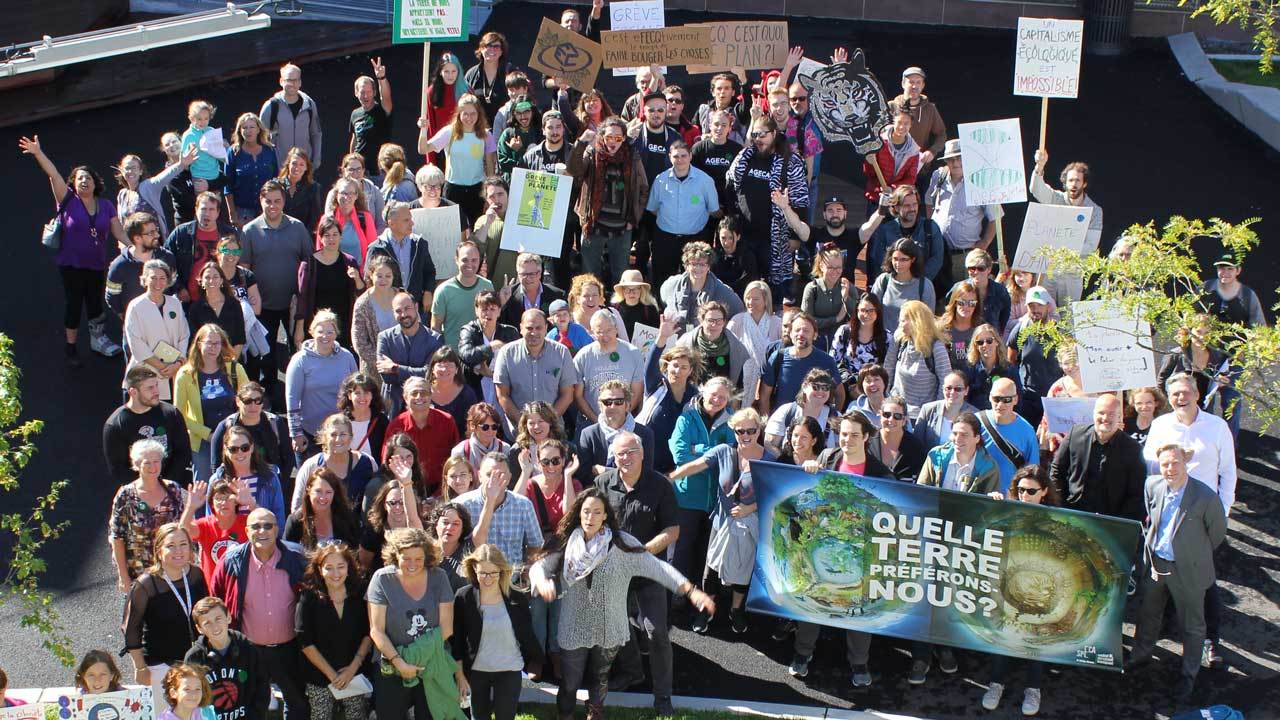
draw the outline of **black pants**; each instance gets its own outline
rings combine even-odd
[[[632,618],[631,640],[616,653],[620,675],[633,678],[644,678],[643,662],[639,649],[642,633],[649,646],[648,658],[655,700],[669,700],[672,694],[673,680],[673,652],[669,633],[668,612],[670,597],[666,588],[650,580],[637,579],[632,581],[628,603],[629,611]],[[562,656],[562,669],[565,662]]]
[[[261,666],[267,676],[266,681],[279,687],[284,698],[285,705],[283,717],[287,720],[292,716],[296,720],[307,720],[310,716],[310,706],[301,678],[300,651],[296,640],[274,646],[254,645],[260,657]]]
[[[711,519],[707,512],[694,509],[678,508],[679,536],[676,541],[672,561],[672,565],[694,583],[700,585],[703,577],[711,529]]]
[[[521,689],[521,671],[489,672],[472,670],[468,678],[471,687],[472,703],[471,720],[489,720],[492,716],[497,720],[511,720],[515,717]]]
[[[653,286],[660,287],[665,280],[673,275],[683,272],[682,255],[685,248],[689,243],[704,239],[701,234],[681,235],[667,232],[655,226],[650,247],[652,266],[652,274],[649,279]]]
[[[264,307],[258,315],[259,320],[266,330],[268,343],[268,353],[252,361],[256,368],[256,374],[272,402],[272,409],[281,414],[285,413],[283,389],[279,389],[279,372],[285,369],[292,353],[292,329],[289,322],[290,309],[276,310],[268,309]],[[283,351],[277,345],[280,327],[284,327],[286,339]],[[250,375],[251,379],[256,375]]]
[[[457,185],[446,182],[443,192],[443,197],[459,205],[460,209],[471,222],[475,222],[479,218],[484,215],[486,206],[482,191],[483,185],[479,183],[474,185]]]
[[[400,675],[394,672],[389,675],[381,673],[380,667],[375,679],[374,706],[377,718],[381,720],[404,720],[408,717],[409,709],[413,708],[415,720],[427,720],[431,718],[425,695],[424,683],[420,682],[413,687],[405,687]]]
[[[63,287],[65,303],[64,312],[64,329],[77,330],[80,324],[81,308],[85,309],[89,320],[97,320],[103,313],[103,304],[105,277],[103,271],[63,266],[59,266]]]
[[[576,704],[577,689],[585,685],[588,692],[587,706],[589,710],[603,708],[609,689],[609,672],[620,647],[606,648],[597,646],[589,648],[579,648],[561,651],[561,677],[556,702],[559,718],[572,718]],[[383,720],[380,712],[379,719]]]

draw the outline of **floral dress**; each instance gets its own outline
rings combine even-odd
[[[186,504],[188,495],[186,490],[167,480],[161,480],[166,495],[158,505],[150,506],[142,497],[133,482],[122,486],[113,500],[109,526],[109,540],[123,539],[125,547],[125,557],[130,579],[135,579],[154,563],[152,545],[155,531],[165,523],[176,522],[180,517]]]

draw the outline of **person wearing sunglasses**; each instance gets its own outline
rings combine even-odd
[[[968,367],[967,355],[968,347],[978,325],[982,323],[983,315],[982,301],[977,288],[972,282],[966,280],[959,283],[953,288],[948,298],[946,307],[938,322],[939,329],[945,332],[948,338],[947,345],[952,368],[963,371]]]
[[[1011,379],[1020,395],[1021,388],[1016,369],[1009,361],[1006,349],[997,328],[989,324],[982,324],[975,330],[966,352],[967,363],[965,372],[968,391],[967,402],[979,410],[986,410],[991,408],[989,397],[993,382],[1000,378]]]
[[[674,462],[679,466],[697,459],[707,450],[721,444],[736,445],[736,436],[729,424],[735,392],[732,382],[723,376],[713,376],[704,383],[699,394],[682,412],[668,441]],[[680,534],[676,541],[672,564],[687,577],[702,578],[710,529],[710,513],[715,508],[715,474],[708,470],[672,481],[679,507]]]
[[[256,506],[266,508],[281,517],[285,516],[285,503],[280,474],[276,467],[267,461],[251,428],[233,424],[221,435],[217,451],[218,464],[214,469],[209,480],[210,488],[220,480],[237,481],[243,483],[254,500]],[[203,504],[196,516],[203,516],[217,509]]]
[[[305,556],[281,541],[277,515],[260,506],[249,514],[247,522],[248,541],[229,549],[217,567],[210,583],[210,596],[220,598],[227,608],[233,629],[241,631],[254,646],[260,662],[259,680],[277,685],[283,693],[286,714],[292,717],[308,717],[310,706],[300,679],[300,654],[294,625],[297,590],[303,584],[307,562]]]
[[[511,446],[501,438],[503,429],[501,417],[496,407],[482,401],[472,405],[465,413],[467,437],[452,448],[451,456],[463,458],[478,472],[481,463],[485,455],[492,452],[508,453]]]
[[[958,280],[947,293],[947,301],[966,283],[970,283],[976,288],[981,312],[975,314],[977,323],[986,322],[998,328],[1007,328],[1012,312],[1013,300],[1005,283],[998,281],[993,270],[995,261],[987,251],[980,248],[973,248],[964,257],[964,265],[967,278]],[[1028,287],[1035,284],[1033,280]]]
[[[1019,396],[1019,390],[1012,379],[1000,378],[992,383],[989,397],[990,409],[981,411],[978,416],[981,423],[983,444],[999,466],[1001,479],[999,490],[1003,493],[1007,491],[1015,472],[1025,464],[1040,464],[1040,449],[1034,426],[1016,412]]]
[[[597,401],[600,411],[596,422],[583,428],[578,439],[579,468],[577,478],[584,485],[593,482],[596,476],[615,466],[615,460],[609,451],[610,442],[617,433],[624,431],[632,432],[640,437],[645,453],[646,469],[651,469],[655,452],[653,430],[636,421],[631,412],[635,396],[629,384],[619,379],[609,379],[601,385],[597,395]]]
[[[1038,465],[1028,465],[1021,468],[1015,473],[1008,500],[1053,507],[1061,505],[1058,489],[1050,482],[1043,469]],[[997,710],[1005,689],[1005,681],[1011,660],[1003,655],[991,655],[991,672],[988,687],[981,700],[984,709],[990,711]],[[1034,661],[1026,661],[1026,686],[1021,710],[1024,716],[1033,716],[1038,713],[1041,702],[1041,683],[1044,667],[1042,663]],[[996,490],[988,493],[993,499],[1004,500],[1006,495]]]
[[[736,412],[727,422],[736,439],[736,445],[722,443],[706,449],[701,456],[673,470],[668,476],[674,481],[695,474],[713,470],[717,479],[717,502],[711,518],[712,526],[707,550],[706,571],[701,581],[702,589],[713,599],[718,597],[723,589],[731,589],[732,595],[729,616],[731,627],[736,634],[744,634],[748,630],[745,606],[746,594],[754,568],[758,535],[755,498],[749,463],[754,460],[776,461],[776,454],[761,443],[764,427],[763,420],[753,408],[745,408]],[[708,634],[712,617],[703,610],[697,614],[692,624],[693,631],[700,634]]]
[[[911,422],[907,413],[908,407],[905,399],[897,395],[891,395],[882,402],[880,413],[881,422],[877,433],[873,434],[868,441],[868,453],[877,457],[890,471],[895,478],[909,482],[914,481],[919,474],[925,459],[926,449],[912,433]]]
[[[965,372],[957,370],[953,370],[943,378],[943,399],[927,403],[921,409],[911,431],[924,449],[928,449],[944,443],[950,435],[952,425],[962,413],[975,413],[979,410],[967,401],[968,385]]]
[[[258,382],[249,382],[236,389],[236,411],[221,421],[213,431],[209,442],[215,466],[219,464],[224,445],[224,436],[234,427],[242,428],[249,433],[256,451],[268,465],[276,467],[279,476],[290,477],[294,466],[294,455],[288,434],[285,419],[265,409],[266,391]]]
[[[816,368],[808,372],[794,401],[783,404],[769,416],[761,442],[775,454],[781,451],[787,431],[802,417],[810,417],[816,420],[820,428],[826,429],[832,425],[838,414],[835,401],[834,384],[832,376],[822,369]],[[830,439],[834,441],[834,433],[826,432]]]

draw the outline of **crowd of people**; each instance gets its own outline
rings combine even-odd
[[[1217,665],[1221,604],[1212,561],[1235,497],[1239,396],[1227,356],[1206,341],[1211,322],[1266,323],[1256,293],[1239,282],[1241,258],[1222,256],[1204,289],[1205,315],[1161,368],[1159,386],[1093,396],[1085,390],[1072,347],[1049,352],[1034,329],[1084,292],[1078,279],[1002,271],[990,252],[997,212],[967,203],[960,151],[916,66],[905,69],[880,151],[867,157],[866,220],[850,227],[850,205],[819,182],[824,141],[794,74],[804,50],[752,86],[744,72],[715,74],[696,112],[656,67],[639,71],[633,96],[612,99],[516,68],[502,34],[485,32],[468,71],[452,52],[436,58],[414,158],[391,139],[392,89],[380,58],[355,83],[348,141],[331,188],[316,179],[324,132],[297,65],[280,68],[280,92],[239,118],[225,152],[209,142],[212,103],[192,101],[187,130],[164,136],[164,170],[152,176],[138,154],[121,159],[115,203],[94,168],[58,169],[36,136],[19,143],[49,177],[59,213],[67,362],[78,367],[82,308],[95,354],[124,355],[123,402],[103,424],[107,471],[119,487],[109,507],[109,544],[125,608],[122,626],[135,682],[154,687],[157,708],[185,720],[211,702],[220,720],[264,718],[275,684],[288,714],[329,720],[339,704],[349,718],[457,717],[514,718],[522,674],[559,682],[558,713],[569,717],[581,687],[590,717],[602,718],[608,690],[650,680],[657,712],[672,714],[672,618],[714,633],[717,605],[735,636],[768,621],[774,641],[794,643],[790,675],[807,675],[821,626],[751,616],[745,605],[758,535],[750,462],[762,459],[1146,521],[1138,630],[1129,668],[1148,660],[1172,595],[1184,646],[1179,697],[1189,696],[1199,667]],[[573,212],[557,259],[501,248],[511,169],[519,167],[574,177]],[[1037,151],[1030,189],[1038,202],[1094,207],[1091,252],[1100,244],[1102,211],[1088,194],[1089,166],[1073,161],[1051,188],[1047,153]],[[442,259],[414,229],[413,210],[453,205],[462,218],[454,254]],[[86,693],[117,689],[125,678],[110,653],[94,650],[80,663],[75,684]],[[1095,397],[1093,423],[1051,433],[1041,399]],[[913,643],[909,684],[959,667],[950,648]],[[871,634],[846,632],[852,686],[872,685]],[[981,706],[998,707],[1010,664],[999,657],[973,659],[989,682]],[[601,1],[588,10],[565,9],[562,27],[598,34]],[[1039,711],[1042,672],[1028,664],[1022,713]],[[338,693],[359,678],[371,681],[371,693]],[[124,328],[120,345],[109,336],[108,309]],[[1111,252],[1131,253],[1135,243],[1123,237]]]

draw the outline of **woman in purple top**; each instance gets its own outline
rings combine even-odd
[[[108,238],[113,237],[122,249],[128,243],[114,205],[102,196],[106,188],[100,175],[87,166],[76,166],[65,179],[60,176],[56,167],[43,151],[38,136],[19,139],[19,146],[23,153],[32,156],[49,178],[62,225],[61,245],[55,258],[61,275],[66,303],[64,318],[67,362],[73,367],[81,366],[76,346],[82,305],[87,312],[91,337],[90,346],[93,351],[109,357],[120,354],[121,348],[105,335],[104,290]]]

